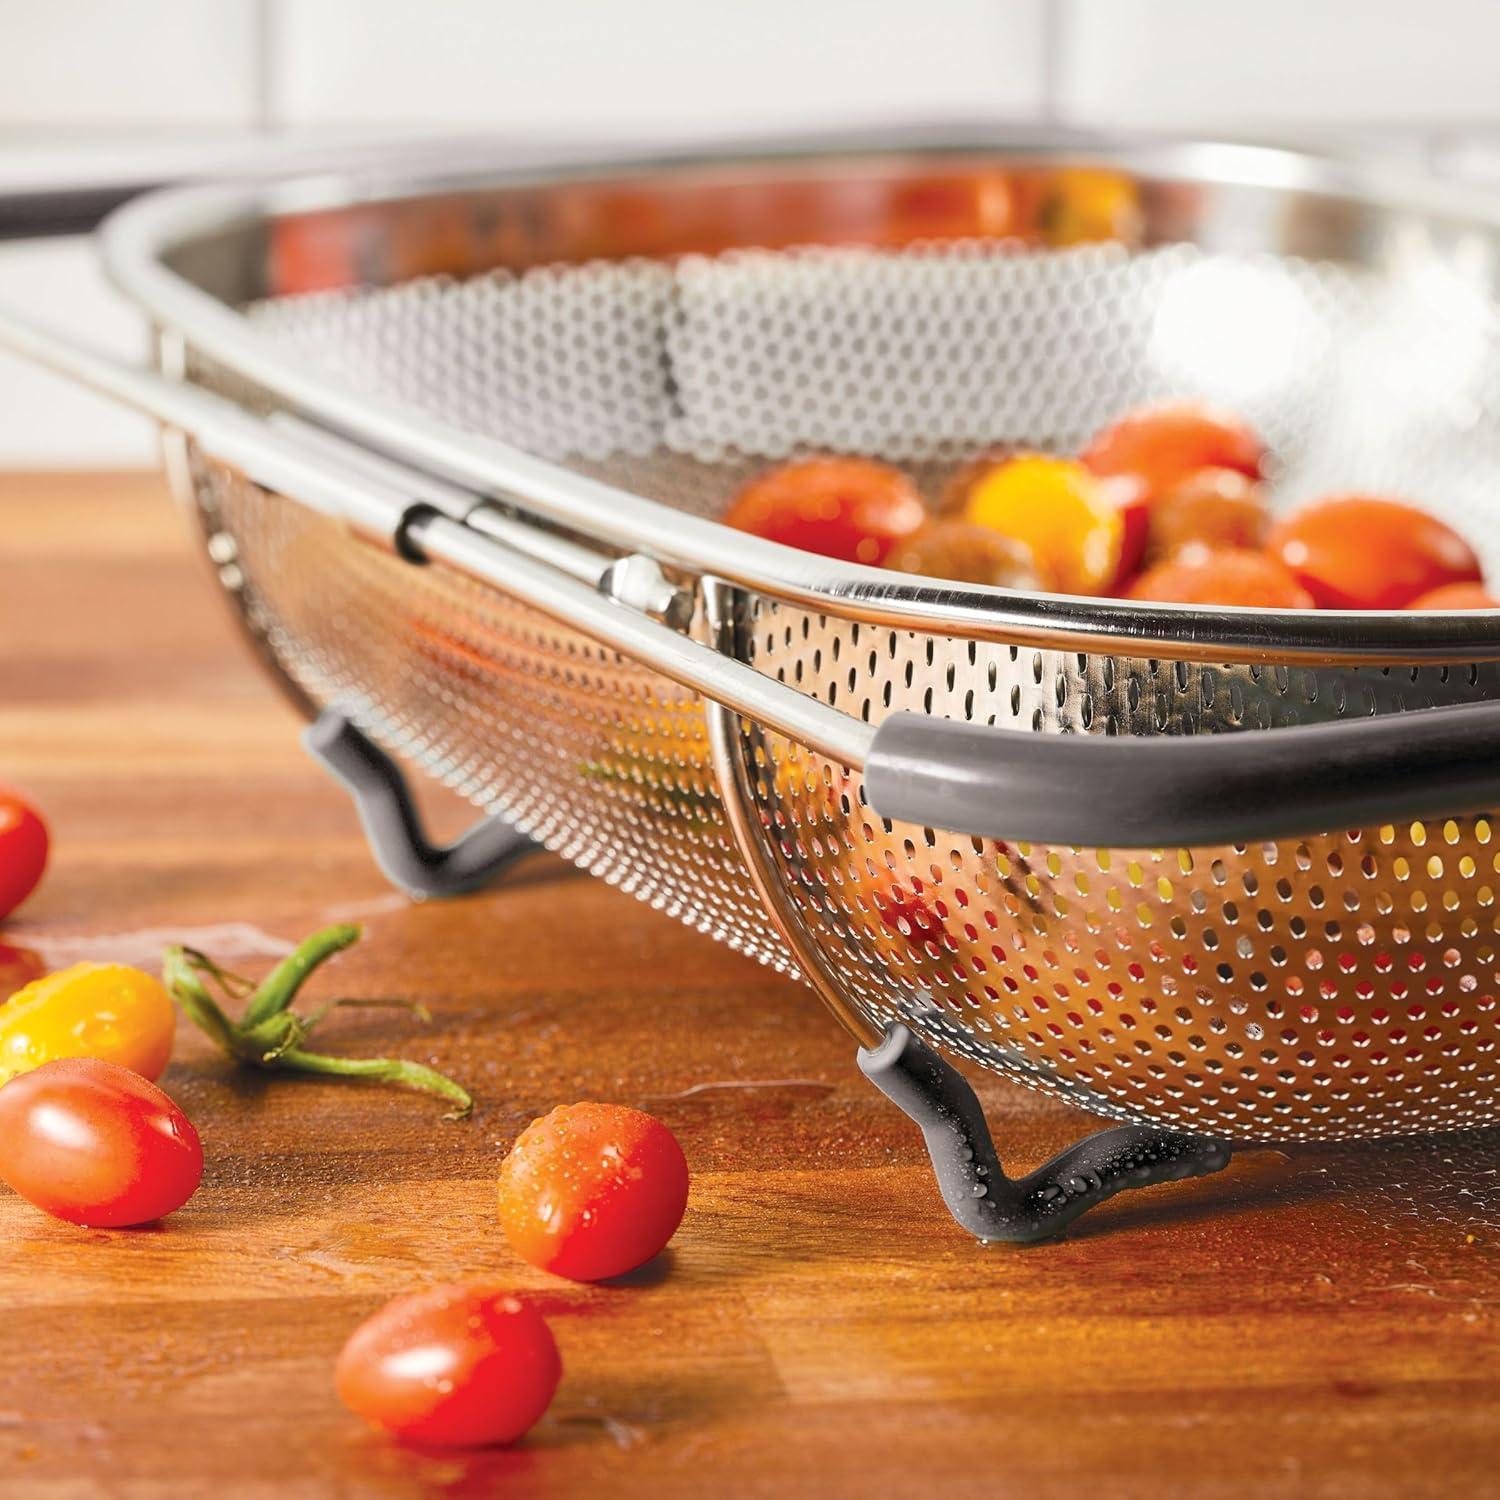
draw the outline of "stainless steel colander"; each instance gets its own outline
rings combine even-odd
[[[1009,593],[882,573],[787,551],[714,524],[744,476],[791,453],[853,451],[905,464],[932,492],[976,450],[1000,443],[1066,451],[1132,404],[1178,393],[1230,403],[1269,439],[1280,501],[1336,487],[1407,493],[1457,524],[1500,571],[1500,214],[1447,193],[1381,184],[1286,153],[1204,146],[1067,156],[974,147],[771,154],[514,176],[487,169],[169,191],[131,204],[103,232],[108,267],[158,325],[164,379],[118,369],[8,318],[0,338],[157,414],[170,429],[170,465],[221,583],[274,671],[318,720],[312,745],[355,789],[386,866],[413,888],[459,889],[498,869],[518,830],[662,909],[812,984],[861,1044],[865,1071],[924,1127],[950,1209],[986,1239],[1048,1234],[1115,1188],[1222,1165],[1228,1142],[1375,1137],[1500,1122],[1496,1074],[1500,621],[1493,615],[1273,614]],[[1134,1127],[1097,1136],[1018,1184],[1005,1181],[967,1088],[938,1052],[952,1053]],[[452,851],[425,843],[393,767],[373,740],[497,815]],[[1057,194],[1100,181],[1126,210],[1112,239],[1057,244]]]

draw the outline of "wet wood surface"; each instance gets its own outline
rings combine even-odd
[[[1063,1241],[1023,1251],[975,1246],[945,1218],[912,1128],[858,1076],[849,1045],[807,992],[541,854],[495,889],[451,903],[407,904],[373,870],[347,801],[298,750],[296,720],[241,647],[156,479],[137,475],[0,478],[0,779],[28,791],[51,818],[56,848],[45,886],[0,935],[60,965],[87,956],[153,964],[163,942],[185,939],[257,972],[296,937],[334,918],[363,921],[368,937],[330,972],[323,993],[420,997],[434,1017],[424,1028],[398,1012],[343,1013],[327,1027],[330,1048],[418,1055],[469,1082],[481,1102],[472,1122],[446,1125],[432,1101],[330,1082],[240,1077],[185,1029],[165,1084],[199,1124],[210,1163],[198,1197],[162,1228],[136,1233],[80,1232],[0,1193],[0,1492],[9,1497],[736,1495],[1396,1495],[1500,1493],[1500,1267],[1494,1137],[1439,1140],[1397,1149],[1243,1153],[1222,1177],[1124,1195],[1089,1216]],[[551,1317],[567,1370],[554,1408],[527,1441],[509,1451],[443,1455],[405,1451],[369,1434],[335,1402],[331,1364],[349,1328],[394,1292],[457,1277],[514,1285]],[[650,1108],[679,1134],[695,1173],[689,1215],[670,1252],[626,1285],[574,1287],[518,1263],[497,1231],[495,1169],[518,1128],[551,1105],[587,1096]],[[980,1085],[1008,1163],[1027,1167],[1089,1127],[1068,1108],[991,1079]]]

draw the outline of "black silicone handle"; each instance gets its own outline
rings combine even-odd
[[[1010,1180],[1003,1172],[979,1103],[966,1079],[903,1025],[892,1024],[879,1047],[859,1051],[860,1069],[921,1128],[944,1202],[959,1225],[985,1242],[1029,1243],[1055,1236],[1078,1216],[1121,1190],[1216,1172],[1228,1164],[1232,1150],[1226,1142],[1150,1126],[1118,1126],[1086,1137],[1022,1179]]]
[[[1191,736],[1123,737],[1038,734],[901,712],[881,723],[866,761],[865,784],[871,805],[881,816],[965,834],[1048,843],[1136,847],[1221,844],[1284,837],[1407,819],[1470,813],[1500,804],[1500,700],[1307,726]]]

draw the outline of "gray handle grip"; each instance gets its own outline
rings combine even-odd
[[[1051,844],[1144,847],[1208,845],[1271,839],[1408,819],[1470,813],[1500,805],[1500,700],[1277,730],[1143,738],[1039,734],[904,713],[893,714],[879,727],[865,764],[865,786],[872,806],[881,816],[964,834]]]

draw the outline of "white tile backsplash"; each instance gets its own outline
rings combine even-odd
[[[144,466],[158,461],[154,427],[150,422],[33,365],[0,352],[0,466],[16,468]],[[146,322],[106,283],[90,244],[79,240],[35,240],[0,246],[0,303],[126,360],[143,361],[149,348]]]
[[[0,0],[0,127],[83,127],[187,122],[220,125],[249,125],[259,109],[259,0]]]
[[[733,5],[714,0],[430,0],[272,0],[272,111],[280,122],[448,123],[569,133],[667,128],[706,133],[854,119],[866,121],[973,114],[1033,116],[1044,106],[1043,0],[765,0]]]
[[[1493,0],[1061,0],[1055,103],[1058,116],[1068,122],[1097,127],[1188,128],[1207,126],[1284,134],[1300,126],[1423,125],[1500,119],[1495,59],[1500,53],[1500,5]]]

